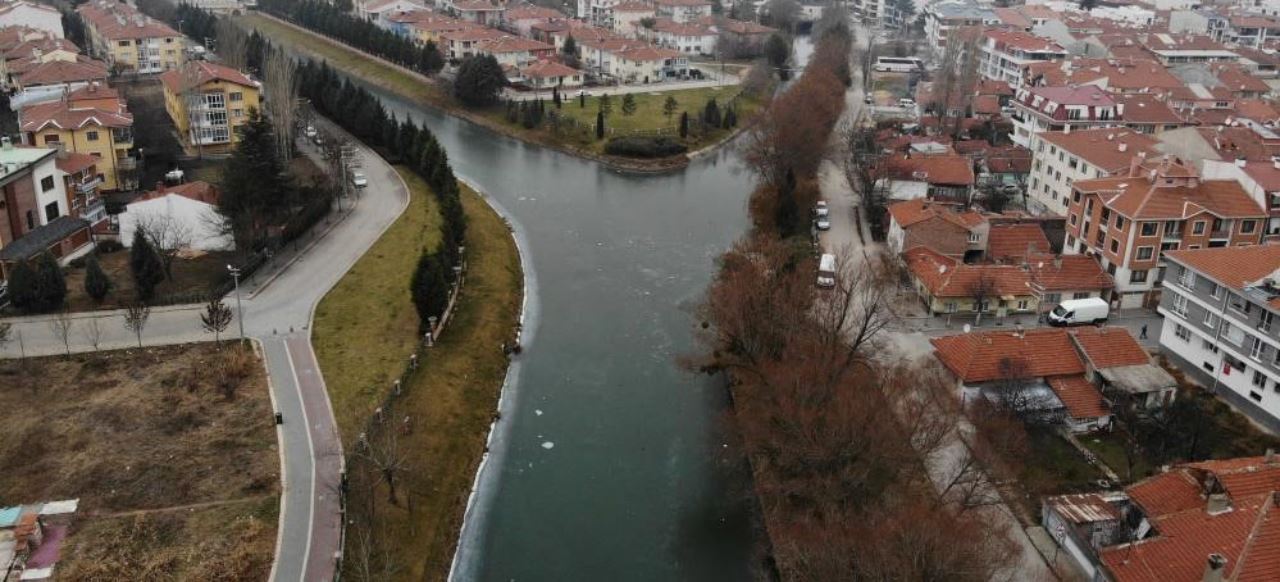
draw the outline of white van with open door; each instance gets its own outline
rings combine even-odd
[[[1109,303],[1102,298],[1094,297],[1093,298],[1077,299],[1063,301],[1048,314],[1048,321],[1051,325],[1060,326],[1091,324],[1105,322],[1109,315]]]
[[[822,254],[819,261],[819,266],[817,276],[817,286],[823,288],[831,288],[835,286],[835,272],[836,264],[834,254]]]

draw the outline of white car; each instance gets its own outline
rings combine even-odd
[[[312,139],[317,136],[317,130],[312,126],[309,125],[305,128],[304,133],[305,137]]]
[[[365,188],[368,183],[366,176],[361,172],[354,172],[352,176],[351,180],[354,187],[359,188]]]
[[[818,201],[815,206],[815,216],[821,218],[825,218],[829,216],[829,209],[826,201]]]
[[[816,224],[817,228],[822,231],[826,231],[830,229],[830,220],[826,217],[822,217],[817,219]]]

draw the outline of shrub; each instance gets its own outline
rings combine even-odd
[[[688,148],[684,145],[668,137],[653,137],[631,136],[611,139],[606,145],[605,152],[610,155],[639,158],[660,158],[684,154]]]

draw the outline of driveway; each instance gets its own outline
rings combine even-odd
[[[356,200],[343,202],[344,211],[312,229],[314,234],[276,256],[271,265],[241,284],[245,334],[260,341],[268,371],[273,401],[283,420],[279,433],[282,462],[282,495],[278,545],[271,579],[290,582],[333,579],[336,555],[340,552],[341,513],[338,491],[343,463],[342,448],[322,375],[310,343],[310,326],[315,306],[407,207],[409,192],[395,170],[376,154],[352,138],[369,184]],[[199,317],[203,306],[177,306],[154,309],[143,333],[143,345],[168,345],[212,340],[212,336],[202,331]],[[49,325],[50,317],[24,317],[5,320],[13,323],[13,340],[0,351],[0,357],[63,354],[64,348]],[[124,328],[122,311],[76,314],[71,333],[72,351],[83,352],[94,349],[83,333],[95,320],[102,331],[101,349],[117,349],[137,346],[133,333]],[[324,119],[314,121],[335,135],[346,135],[340,128]],[[323,164],[313,146],[303,145],[304,153]],[[239,320],[232,322],[227,335],[238,334]],[[224,300],[236,312],[234,293]]]

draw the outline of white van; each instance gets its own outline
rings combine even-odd
[[[835,286],[835,268],[836,266],[834,254],[823,254],[820,258],[817,276],[817,286],[823,288],[830,288]]]
[[[1100,323],[1106,321],[1109,315],[1109,303],[1102,298],[1094,297],[1093,298],[1077,299],[1063,301],[1048,314],[1048,321],[1051,325],[1064,326]]]

